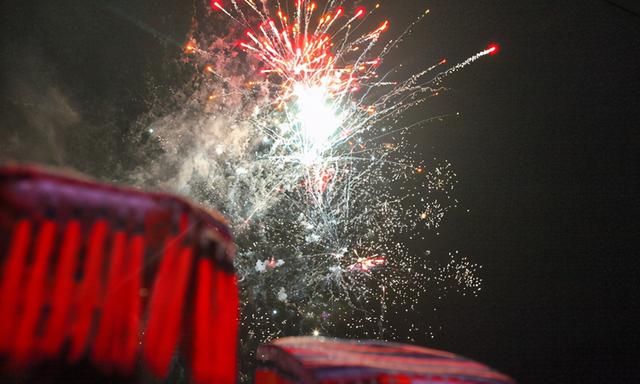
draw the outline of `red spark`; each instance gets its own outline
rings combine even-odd
[[[283,81],[282,87],[286,94],[281,98],[285,100],[289,97],[296,82],[306,82],[316,84],[323,87],[332,95],[340,95],[358,91],[362,80],[376,77],[374,70],[381,63],[380,57],[361,62],[358,66],[338,65],[339,59],[332,51],[333,46],[332,33],[339,31],[341,27],[333,24],[346,13],[343,7],[337,7],[320,18],[315,30],[308,25],[309,21],[299,15],[318,9],[315,1],[295,0],[298,8],[291,18],[299,20],[293,24],[286,23],[287,15],[278,8],[276,17],[281,20],[277,23],[266,15],[255,30],[245,30],[247,40],[239,43],[240,47],[261,61],[265,67],[259,72],[263,74],[274,73],[281,77]],[[389,21],[384,21],[376,29],[363,35],[360,42],[377,40],[382,32],[389,28]],[[342,28],[348,27],[353,20],[367,16],[367,10],[363,6],[355,8],[355,15],[345,22]],[[222,7],[223,0],[211,0],[212,9],[220,10],[231,17],[227,10]],[[357,51],[363,47],[356,45],[350,49]]]
[[[487,47],[487,51],[490,55],[494,55],[497,54],[500,50],[500,46],[496,43],[492,43]]]
[[[382,267],[386,265],[386,257],[382,255],[377,255],[369,257],[363,258],[358,258],[356,263],[353,264],[348,267],[348,271],[353,271],[366,273],[370,273],[370,271],[378,267]]]

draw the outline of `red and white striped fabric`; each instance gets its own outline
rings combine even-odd
[[[195,383],[234,383],[236,376],[237,324],[238,295],[233,265],[235,249],[230,232],[219,214],[195,206],[183,199],[161,193],[149,193],[102,184],[64,174],[48,172],[29,167],[0,167],[0,357],[5,376],[48,361],[64,361],[66,366],[86,361],[104,371],[126,376],[144,368],[157,378],[167,376],[173,355],[179,348],[191,363],[190,375]]]
[[[291,384],[295,383],[312,384],[487,384],[513,384],[512,379],[484,365],[448,352],[408,345],[378,341],[343,340],[314,337],[290,337],[277,340],[259,347],[257,355],[259,364],[256,374],[255,384]]]

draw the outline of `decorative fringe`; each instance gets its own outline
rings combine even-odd
[[[192,373],[194,378],[198,383],[207,384],[213,382],[213,375],[211,371],[211,367],[213,360],[213,329],[212,324],[215,324],[213,320],[213,266],[211,261],[207,259],[201,259],[198,263],[197,278],[194,307],[194,333],[192,365]]]
[[[56,223],[50,220],[46,220],[42,225],[35,243],[34,260],[33,265],[29,268],[28,277],[23,297],[20,301],[24,308],[16,328],[16,337],[11,359],[18,365],[22,365],[26,364],[36,345],[36,329],[45,301],[45,284],[50,257],[54,246]],[[20,288],[17,292],[23,292]]]
[[[150,312],[144,342],[143,355],[153,373],[162,377],[167,375],[170,361],[177,344],[183,313],[183,308],[185,301],[185,296],[193,261],[193,252],[191,248],[185,248],[179,249],[180,238],[173,238],[166,246],[154,287],[150,305]]]
[[[104,296],[102,299],[102,307],[101,314],[92,352],[92,356],[94,361],[108,369],[112,369],[116,363],[118,351],[114,348],[115,346],[118,322],[120,316],[119,312],[122,311],[123,294],[122,287],[122,274],[127,240],[126,233],[122,231],[117,231],[114,235],[113,244],[110,258],[111,262],[107,280],[107,284]]]
[[[68,345],[67,361],[74,363],[86,356],[105,370],[129,374],[135,369],[141,343],[143,358],[152,374],[162,377],[167,375],[172,357],[178,347],[185,317],[193,318],[191,340],[192,375],[196,384],[218,383],[229,384],[235,383],[236,367],[238,301],[236,279],[233,274],[222,270],[209,258],[202,256],[195,260],[194,247],[184,244],[185,236],[174,236],[167,241],[155,276],[147,311],[146,331],[143,325],[143,308],[141,296],[146,247],[144,235],[131,235],[121,229],[111,233],[108,221],[99,218],[84,234],[80,220],[69,220],[61,230],[60,246],[56,240],[57,223],[52,220],[43,220],[34,236],[34,224],[28,220],[20,220],[15,225],[4,261],[0,288],[0,354],[7,355],[14,368],[37,360],[55,358],[61,355],[64,346]],[[187,307],[191,277],[196,277],[193,306]],[[193,315],[185,316],[185,310],[192,307]],[[186,222],[180,221],[180,228],[186,232]]]
[[[9,166],[0,168],[0,241],[9,241],[0,247],[0,295],[0,370],[18,371],[42,360],[64,361],[75,364],[85,360],[96,365],[99,369],[128,375],[134,373],[138,362],[145,363],[150,372],[159,377],[167,376],[172,356],[179,347],[186,346],[192,362],[195,384],[217,383],[230,384],[235,381],[237,338],[237,288],[231,265],[233,256],[232,239],[224,220],[217,213],[199,208],[176,196],[145,192],[97,183],[31,167]],[[220,255],[202,254],[213,249],[224,250]],[[161,249],[161,257],[145,257]],[[150,297],[143,300],[148,289]],[[224,272],[218,262],[225,264]]]
[[[0,352],[7,353],[13,346],[13,339],[15,330],[20,320],[18,310],[21,303],[21,295],[26,266],[26,261],[32,234],[32,222],[23,219],[18,222],[12,235],[11,241],[0,284],[0,325]]]
[[[159,349],[157,354],[161,362],[167,368],[174,353],[179,339],[181,328],[181,324],[184,313],[184,308],[186,293],[193,264],[193,252],[191,248],[183,248],[180,253],[174,278],[172,284],[172,290],[167,307],[168,313],[166,319],[156,319],[156,321],[165,321],[165,328],[159,345]],[[166,375],[166,368],[165,372],[162,376]]]
[[[105,244],[108,231],[108,226],[106,220],[99,220],[93,226],[90,232],[87,249],[87,253],[84,264],[82,279],[78,287],[77,298],[75,304],[75,318],[71,327],[71,340],[69,356],[69,361],[72,362],[78,361],[83,355],[86,349],[95,313],[100,304],[100,296],[103,291],[103,281],[102,268],[105,249]]]
[[[41,345],[41,350],[46,357],[53,357],[59,353],[66,336],[66,326],[68,318],[74,286],[74,275],[76,268],[78,253],[80,245],[80,223],[74,220],[69,222],[66,227],[63,238],[60,254],[56,271],[51,301],[51,308],[43,339]]]
[[[164,363],[165,358],[161,358],[156,354],[159,350],[159,345],[164,329],[164,320],[168,315],[166,307],[172,287],[171,284],[171,277],[174,272],[174,265],[178,250],[178,239],[172,237],[166,244],[153,289],[153,294],[151,298],[147,325],[143,345],[143,355],[148,364],[151,371],[158,376],[165,376],[168,368],[168,360]]]
[[[218,383],[232,383],[235,381],[236,361],[237,357],[235,353],[237,341],[238,301],[235,276],[230,275],[219,269],[214,272],[215,301],[214,302],[216,317],[214,324],[219,324],[214,335],[212,342],[214,346],[216,364],[212,364],[214,375],[214,381]]]
[[[124,330],[121,336],[121,345],[123,345],[121,370],[125,373],[129,373],[133,371],[138,352],[141,312],[142,308],[140,294],[142,283],[141,279],[145,249],[144,238],[138,235],[133,238],[130,244],[130,263],[127,269],[130,276],[126,279],[125,296],[125,301],[123,304],[125,318],[123,320],[125,325]]]
[[[195,333],[193,360],[193,372],[196,382],[205,384],[214,383],[226,384],[235,382],[237,363],[236,351],[237,347],[237,333],[238,301],[235,277],[215,268],[211,260],[203,259],[199,261],[196,294],[194,323]]]

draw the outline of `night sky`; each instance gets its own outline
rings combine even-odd
[[[417,119],[441,112],[462,112],[462,117],[433,124],[413,134],[420,150],[428,155],[450,160],[460,177],[458,195],[465,209],[452,214],[440,229],[442,249],[457,249],[483,267],[484,288],[478,298],[451,296],[439,309],[435,320],[442,329],[429,346],[445,349],[485,362],[524,383],[640,382],[640,297],[638,244],[640,160],[640,7],[630,0],[539,1],[481,0],[386,1],[385,9],[393,27],[406,25],[427,7],[432,11],[424,24],[389,60],[402,62],[410,73],[444,57],[455,63],[497,41],[501,46],[500,54],[483,59],[447,80],[450,92],[407,116]],[[153,99],[180,86],[173,67],[188,31],[194,7],[192,1],[3,1],[0,13],[1,47],[0,160],[28,161],[70,167],[104,180],[125,181],[127,172],[142,164],[136,148],[128,145],[126,138]]]

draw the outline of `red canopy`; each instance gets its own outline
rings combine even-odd
[[[256,374],[256,384],[274,384],[289,383],[322,384],[373,383],[385,384],[398,383],[442,384],[446,383],[467,384],[477,383],[488,384],[513,383],[512,379],[484,365],[448,352],[408,345],[378,341],[343,340],[313,337],[290,337],[277,340],[258,348],[259,367]]]
[[[9,167],[0,169],[0,358],[7,363],[2,366],[15,373],[47,361],[62,362],[61,367],[87,361],[105,371],[127,376],[133,374],[139,361],[156,377],[167,376],[173,354],[182,347],[182,352],[191,362],[191,375],[197,383],[234,383],[236,374],[237,324],[237,287],[232,265],[235,249],[229,230],[220,215],[168,194],[150,193],[98,183],[66,174],[54,173],[30,167]]]

